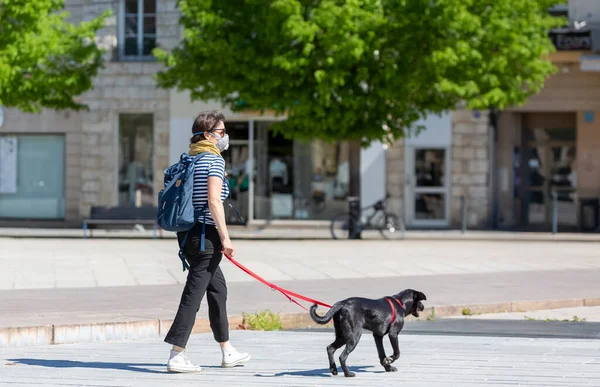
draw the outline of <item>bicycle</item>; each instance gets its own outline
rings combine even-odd
[[[376,203],[361,209],[360,214],[353,219],[356,223],[356,228],[358,232],[370,230],[378,230],[384,239],[393,239],[403,237],[405,228],[404,222],[393,213],[386,211],[386,203],[389,197],[389,194],[385,199],[377,201]],[[330,230],[333,239],[352,239],[349,231],[349,227],[351,219],[351,213],[337,214],[331,219]],[[361,220],[363,212],[373,209],[373,213],[366,217],[364,222]]]

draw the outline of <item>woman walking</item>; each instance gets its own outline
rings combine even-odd
[[[234,258],[235,251],[227,230],[223,202],[229,194],[229,188],[225,180],[225,162],[221,155],[229,146],[229,137],[226,133],[223,114],[216,112],[202,112],[195,120],[192,127],[192,136],[190,143],[189,155],[193,156],[208,152],[195,162],[193,193],[193,202],[195,210],[200,210],[208,204],[205,215],[201,215],[185,241],[184,251],[190,266],[186,282],[175,319],[164,341],[173,345],[167,367],[169,372],[199,372],[201,367],[192,363],[184,352],[193,327],[201,301],[206,293],[207,297],[210,325],[215,340],[220,344],[222,352],[222,367],[233,367],[247,362],[250,358],[249,354],[239,352],[230,344],[226,304],[227,298],[227,288],[224,276],[219,266],[223,253]],[[204,251],[201,250],[202,222],[205,222],[205,236]],[[179,244],[183,242],[185,233],[178,233]]]

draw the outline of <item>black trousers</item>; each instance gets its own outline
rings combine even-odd
[[[178,310],[173,323],[165,338],[165,342],[174,345],[185,348],[193,328],[198,310],[206,292],[207,297],[210,326],[214,337],[217,342],[224,342],[229,340],[229,330],[226,306],[227,296],[227,288],[224,276],[219,266],[222,258],[222,246],[216,226],[206,225],[205,234],[205,250],[200,252],[200,243],[202,224],[196,224],[188,236],[184,250],[190,266],[185,286],[181,298]],[[182,242],[185,233],[178,233],[178,242]]]

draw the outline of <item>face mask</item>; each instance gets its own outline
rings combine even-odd
[[[229,147],[229,136],[230,135],[226,134],[222,137],[219,136],[213,133],[208,133],[211,135],[216,138],[217,138],[217,143],[216,145],[220,152],[227,150]]]

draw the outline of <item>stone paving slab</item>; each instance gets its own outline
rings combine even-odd
[[[64,345],[27,348],[0,349],[0,386],[163,386],[167,385],[188,386],[206,385],[251,386],[421,386],[507,386],[522,385],[550,387],[598,386],[600,378],[600,341],[551,339],[410,335],[400,335],[401,358],[394,364],[400,371],[386,374],[378,363],[375,346],[370,336],[366,334],[348,360],[352,370],[357,373],[356,378],[333,377],[328,372],[325,348],[333,339],[332,332],[245,332],[232,332],[232,341],[238,348],[249,351],[254,358],[245,366],[232,369],[220,369],[220,350],[209,334],[191,336],[187,354],[204,368],[200,373],[183,375],[168,374],[165,369],[169,347],[160,340],[145,340],[122,342]],[[386,352],[390,351],[389,343],[385,340]]]
[[[554,242],[537,242],[461,241],[235,241],[239,261],[270,281],[325,279],[349,279],[458,274],[574,270],[600,270],[599,246],[593,243]],[[50,239],[41,241],[32,239],[0,239],[0,290],[23,289],[63,289],[70,288],[183,284],[187,273],[182,272],[181,262],[177,256],[177,247],[173,240],[106,240]],[[222,267],[228,282],[254,282],[252,278],[224,260]]]

